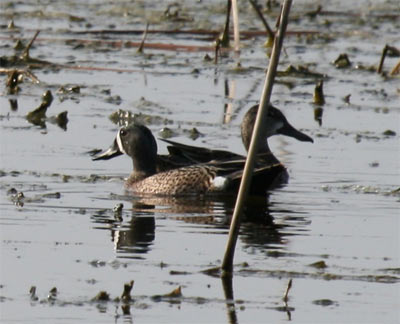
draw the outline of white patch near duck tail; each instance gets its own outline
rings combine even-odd
[[[122,130],[119,130],[117,136],[117,141],[118,147],[121,152],[125,154],[127,154],[123,147],[120,135],[120,131]]]
[[[215,189],[216,190],[221,191],[225,189],[227,187],[228,183],[228,178],[220,176],[216,176],[212,181],[212,184]]]

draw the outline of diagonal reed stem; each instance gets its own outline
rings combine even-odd
[[[225,253],[222,265],[223,276],[228,275],[232,276],[233,268],[233,263],[235,248],[240,227],[240,220],[243,208],[248,192],[254,167],[254,163],[256,154],[256,148],[263,132],[263,127],[266,123],[268,109],[274,80],[279,62],[279,58],[288,21],[292,0],[284,0],[283,7],[281,13],[279,29],[274,41],[274,45],[265,81],[254,129],[249,151],[246,162],[241,182],[231,223],[230,230]]]

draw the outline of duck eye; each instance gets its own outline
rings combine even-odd
[[[124,129],[121,129],[120,132],[120,136],[125,136],[127,133],[128,132]]]

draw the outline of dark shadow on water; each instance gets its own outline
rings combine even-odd
[[[201,226],[210,228],[209,235],[225,233],[229,230],[230,220],[235,206],[235,197],[214,197],[213,199],[202,197],[151,197],[113,196],[113,199],[128,201],[132,208],[125,208],[120,214],[109,210],[99,210],[92,217],[96,229],[105,229],[110,231],[112,241],[118,256],[122,258],[145,259],[145,254],[151,250],[156,234],[156,219],[161,215],[175,221],[187,223],[194,227]],[[291,222],[286,223],[281,221],[277,224],[270,210],[269,196],[250,196],[244,210],[239,238],[242,242],[245,249],[249,248],[269,252],[273,255],[280,255],[274,251],[279,250],[285,243],[284,236],[295,235],[287,229],[294,226]],[[297,215],[294,211],[286,210],[284,212],[289,220]]]

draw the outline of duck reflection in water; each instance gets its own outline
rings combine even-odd
[[[101,210],[95,213],[92,218],[93,222],[96,224],[95,229],[106,229],[111,231],[111,240],[113,243],[115,249],[121,258],[129,258],[142,259],[142,255],[150,251],[150,250],[155,238],[155,220],[154,213],[148,209],[154,209],[154,206],[148,205],[144,205],[140,203],[136,203],[140,208],[133,208],[130,216],[127,212],[121,210],[112,214],[106,210]]]
[[[193,197],[158,197],[134,198],[127,196],[118,196],[119,199],[129,200],[132,205],[132,209],[126,209],[118,216],[109,212],[96,213],[92,219],[97,224],[95,228],[110,230],[111,238],[119,258],[146,259],[145,254],[149,253],[152,249],[156,235],[156,224],[158,215],[164,219],[167,214],[168,219],[186,223],[193,227],[202,226],[206,228],[223,230],[214,233],[223,233],[228,230],[235,203],[235,197],[213,198],[205,197],[201,199]],[[286,243],[284,237],[289,225],[281,224],[276,224],[269,208],[268,196],[250,196],[245,206],[239,238],[243,243],[244,248],[255,248],[263,251],[276,248]]]
[[[140,255],[145,254],[150,251],[150,250],[155,238],[155,217],[152,215],[134,215],[127,224],[122,223],[121,227],[111,229],[111,238],[114,243],[115,249],[119,254],[119,257],[124,258],[141,258]]]

